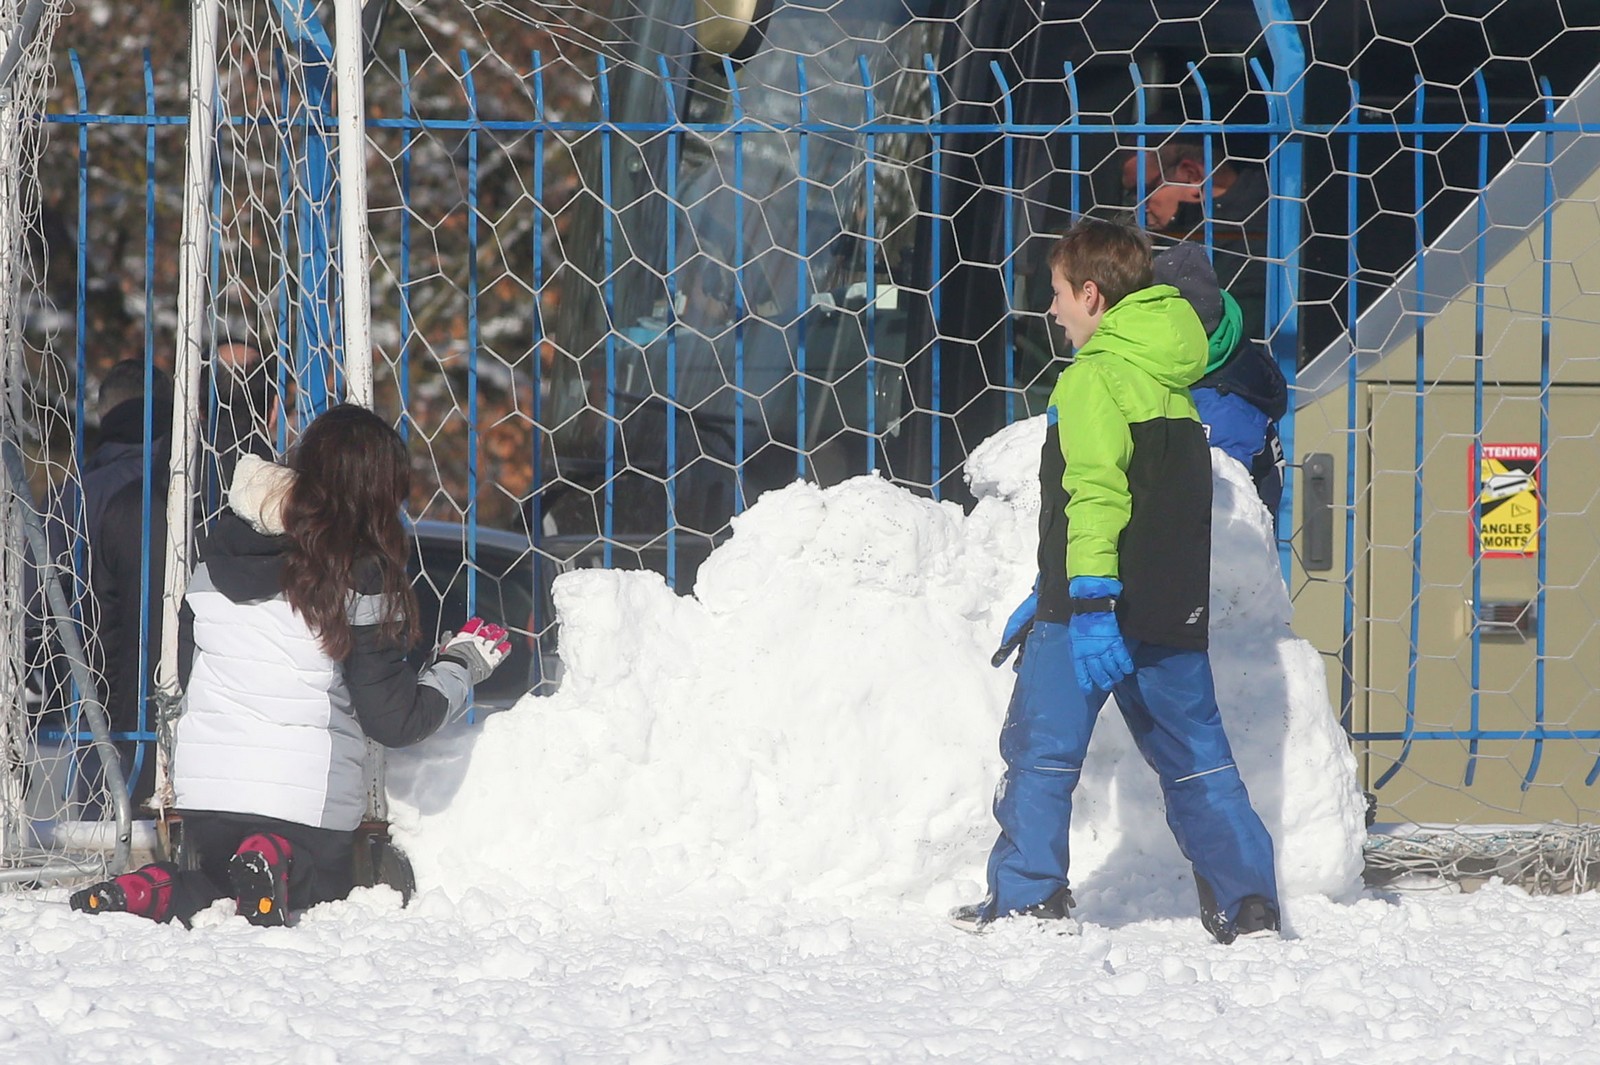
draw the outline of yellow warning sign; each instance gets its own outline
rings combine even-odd
[[[1539,486],[1541,450],[1538,444],[1483,444],[1469,448],[1469,482],[1472,493],[1472,552],[1485,557],[1519,557],[1536,555],[1538,551],[1541,505]]]

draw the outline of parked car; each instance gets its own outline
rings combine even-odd
[[[488,679],[474,688],[474,708],[486,711],[506,709],[539,684],[537,627],[548,615],[535,616],[536,557],[528,537],[502,530],[479,528],[473,557],[469,559],[467,526],[425,519],[411,525],[415,551],[413,585],[419,602],[421,638],[412,656],[420,663],[438,643],[440,636],[474,614],[505,626],[511,633],[512,648],[507,661]],[[473,586],[472,606],[469,610],[469,586]]]
[[[508,709],[530,691],[548,694],[557,688],[561,672],[551,586],[557,574],[576,568],[598,568],[605,563],[604,543],[592,537],[573,534],[541,536],[538,553],[525,535],[492,528],[479,528],[471,560],[465,525],[426,519],[411,524],[413,583],[419,603],[421,636],[411,658],[419,666],[438,644],[441,635],[473,614],[504,625],[512,633],[509,659],[487,680],[474,688],[473,710],[478,714]],[[38,666],[28,675],[26,696],[38,743],[71,744],[66,720],[72,709],[73,689]],[[666,570],[665,545],[613,540],[613,568]],[[679,546],[680,586],[688,588],[710,544],[685,536]],[[469,584],[474,585],[469,611]],[[56,781],[57,792],[66,785]]]
[[[504,625],[513,633],[510,660],[475,690],[475,708],[488,711],[506,709],[528,692],[553,693],[562,677],[551,585],[559,574],[578,568],[601,568],[607,563],[605,541],[589,534],[548,534],[539,537],[537,553],[526,535],[484,527],[477,531],[475,559],[469,563],[465,525],[424,519],[412,524],[416,552],[414,585],[421,610],[422,638],[415,653],[418,662],[432,650],[442,632],[474,613]],[[666,538],[613,537],[610,564],[614,569],[648,569],[665,574],[667,567]],[[690,589],[700,564],[711,551],[710,539],[681,535],[677,545],[678,588]],[[473,610],[468,611],[468,575],[477,574]]]

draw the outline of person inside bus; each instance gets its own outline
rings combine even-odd
[[[249,453],[268,460],[275,454],[280,419],[293,384],[289,378],[284,381],[285,394],[280,396],[280,359],[246,342],[226,341],[217,345],[202,380],[202,395],[206,395],[210,383],[214,382],[215,419],[213,447],[218,484],[232,484],[234,467],[241,456]]]
[[[109,555],[124,548],[127,527],[110,504],[127,490],[142,496],[144,467],[147,457],[145,434],[146,363],[141,357],[115,362],[101,381],[95,408],[99,421],[98,438],[87,449],[79,478],[67,480],[48,500],[44,517],[47,547],[57,567],[52,571],[26,569],[30,661],[37,663],[48,707],[54,711],[70,703],[66,661],[61,647],[34,623],[49,611],[43,580],[58,580],[69,602],[80,601],[79,632],[91,672],[104,678],[115,667],[122,649],[119,636],[106,630],[107,605],[98,596],[104,587],[98,578]],[[172,413],[171,377],[157,367],[148,367],[151,390],[150,460],[153,478],[160,475],[167,451]],[[75,797],[84,804],[81,816],[93,820],[102,815],[103,774],[97,748],[91,742],[81,750]],[[96,693],[109,711],[113,694],[103,682]],[[111,724],[113,731],[124,727],[113,712]]]
[[[1035,590],[1007,624],[1027,630],[1000,744],[1005,769],[992,806],[1000,830],[987,863],[987,897],[950,913],[954,924],[979,932],[999,922],[1039,922],[1064,932],[1073,930],[1068,844],[1074,796],[1098,713],[1112,694],[1142,755],[1159,776],[1169,825],[1194,872],[1203,926],[1223,945],[1243,935],[1274,934],[1280,925],[1273,842],[1249,799],[1219,713],[1208,654],[1212,486],[1210,454],[1188,388],[1203,375],[1208,337],[1192,307],[1172,286],[1154,284],[1149,238],[1136,227],[1091,219],[1075,224],[1050,250],[1054,315],[1076,350],[1051,393],[1039,473],[1042,490]]]
[[[89,583],[88,571],[76,569],[71,547],[75,538],[85,544],[84,566],[92,566],[92,556],[102,542],[106,504],[124,486],[142,480],[146,454],[144,411],[146,366],[142,359],[130,358],[114,363],[101,381],[95,408],[99,421],[98,438],[87,448],[79,478],[67,480],[48,500],[44,519],[49,550],[64,572],[75,574],[78,592]],[[170,377],[158,368],[151,368],[152,397],[151,452],[159,454],[170,431],[172,398]],[[89,644],[93,642],[94,612],[91,605],[84,609]],[[68,588],[70,602],[75,589]]]
[[[1209,204],[1205,145],[1197,140],[1173,139],[1153,150],[1131,151],[1122,160],[1121,179],[1125,206],[1139,208],[1139,164],[1144,161],[1143,225],[1156,237],[1185,241],[1205,240],[1205,219],[1210,218],[1213,257],[1222,288],[1232,295],[1242,311],[1244,337],[1265,340],[1267,208],[1270,188],[1264,168],[1224,158],[1216,162],[1209,173]]]
[[[165,575],[170,433],[161,436],[151,470],[148,583],[144,569],[142,537],[109,535],[92,544],[96,563],[91,572],[91,586],[100,609],[97,636],[105,657],[104,705],[114,733],[153,729],[153,710],[141,715],[145,697],[154,691],[154,674],[163,628],[163,614],[159,600]],[[241,454],[270,458],[282,407],[279,401],[277,357],[241,343],[219,345],[202,375],[201,396],[208,394],[210,380],[216,381],[217,421],[212,450],[226,484]],[[153,796],[155,761],[153,743],[122,739],[116,742],[136,812]],[[137,478],[113,494],[104,506],[103,527],[111,531],[144,528],[144,484]],[[171,402],[166,398],[162,424],[170,422]],[[145,628],[145,642],[140,641],[141,617]]]
[[[1220,287],[1217,276],[1202,247],[1190,242],[1181,242],[1155,256],[1153,268],[1156,283],[1172,285],[1191,303],[1208,335],[1208,358],[1204,376],[1189,388],[1210,444],[1240,462],[1249,472],[1260,497],[1272,517],[1274,533],[1278,530],[1278,513],[1284,486],[1284,456],[1277,424],[1287,411],[1288,390],[1283,373],[1260,344],[1244,336],[1241,309],[1231,294]]]
[[[285,468],[249,455],[240,457],[229,492],[229,507],[206,538],[187,590],[181,621],[180,673],[184,680],[184,709],[174,730],[172,775],[177,808],[184,812],[185,840],[197,853],[197,869],[159,861],[73,893],[71,908],[88,913],[130,912],[158,921],[190,922],[195,914],[231,894],[237,913],[258,925],[284,925],[293,911],[347,896],[352,888],[355,838],[366,811],[365,747],[369,738],[387,747],[405,746],[425,739],[466,706],[472,685],[488,678],[511,650],[503,628],[474,617],[442,642],[429,664],[417,671],[405,659],[416,637],[418,608],[406,567],[409,546],[400,513],[411,484],[405,443],[387,422],[364,408],[343,403],[322,414],[304,431]]]

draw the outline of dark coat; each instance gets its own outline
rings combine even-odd
[[[1210,445],[1240,461],[1250,473],[1264,504],[1273,513],[1275,524],[1283,489],[1283,453],[1276,423],[1287,410],[1287,385],[1280,370],[1261,345],[1246,339],[1224,363],[1190,388]]]

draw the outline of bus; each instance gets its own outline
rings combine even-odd
[[[630,542],[699,555],[760,492],[803,476],[825,484],[872,470],[941,498],[968,501],[960,467],[968,450],[1007,422],[1039,412],[1066,351],[1043,315],[1050,296],[1043,254],[1076,215],[1127,216],[1136,199],[1122,183],[1123,160],[1176,134],[1204,141],[1209,157],[1251,169],[1284,162],[1283,119],[1273,114],[1274,33],[1287,33],[1302,51],[1303,127],[1335,126],[1351,108],[1350,80],[1359,80],[1363,114],[1451,123],[1476,117],[1473,74],[1481,70],[1495,121],[1538,115],[1542,75],[1560,96],[1590,72],[1594,32],[1568,29],[1558,0],[1442,6],[1435,0],[1332,4],[1282,0],[1176,0],[1158,5],[1067,0],[1017,4],[964,0],[610,0],[600,89],[601,127],[578,146],[585,187],[597,192],[572,235],[570,256],[584,282],[563,297],[545,424],[553,426],[540,518],[547,528]],[[1263,335],[1289,373],[1347,329],[1348,306],[1365,307],[1414,257],[1419,231],[1434,231],[1469,202],[1477,160],[1474,141],[1442,134],[1363,141],[1359,213],[1406,220],[1364,230],[1359,277],[1347,271],[1345,154],[1339,136],[1299,136],[1292,180],[1301,239]],[[1519,146],[1510,134],[1490,145],[1496,168]],[[1420,145],[1428,160],[1419,188],[1411,165]]]

